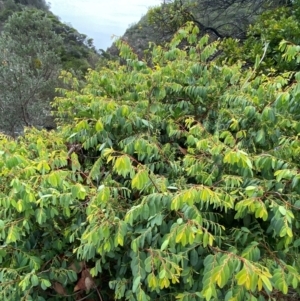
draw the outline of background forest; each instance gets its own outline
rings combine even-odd
[[[60,22],[58,18],[50,12],[45,2],[41,0],[29,0],[19,1],[5,0],[0,2],[0,26],[1,30],[0,43],[0,85],[1,94],[0,99],[0,129],[14,137],[22,133],[23,126],[30,126],[52,128],[56,126],[51,115],[51,108],[50,103],[55,96],[55,88],[60,85],[58,77],[61,69],[73,72],[79,77],[83,77],[88,68],[96,66],[99,56],[93,46],[92,40],[88,39],[86,35],[78,33],[74,28]]]
[[[300,139],[300,40],[300,3],[296,1],[225,0],[205,1],[164,1],[161,6],[150,8],[147,14],[107,51],[95,51],[92,41],[52,15],[44,1],[9,1],[1,1],[0,70],[0,246],[0,300],[69,300],[190,301],[299,300],[300,262],[299,254],[300,240]]]

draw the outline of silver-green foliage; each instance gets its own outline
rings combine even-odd
[[[51,22],[42,11],[28,9],[14,14],[9,19],[0,37],[0,129],[12,135],[23,130],[23,126],[42,126],[45,121],[46,116],[50,114],[50,102],[54,95],[54,87],[57,82],[59,67],[59,60],[57,54],[53,51],[59,47],[61,40],[51,29]]]

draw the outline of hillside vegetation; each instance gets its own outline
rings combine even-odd
[[[8,22],[10,16],[17,12],[21,12],[25,9],[29,9],[33,12],[38,11],[51,21],[51,30],[63,39],[63,45],[59,45],[54,48],[59,54],[64,69],[68,69],[72,68],[78,72],[85,72],[90,67],[95,67],[95,51],[92,40],[85,35],[80,33],[75,29],[68,25],[61,22],[58,17],[51,13],[48,6],[44,0],[2,0],[0,3],[0,28],[3,28],[6,22]],[[25,29],[23,33],[25,35]]]
[[[83,78],[88,68],[95,67],[99,57],[90,39],[73,28],[60,22],[58,18],[50,12],[44,1],[14,1],[9,0],[1,2],[0,19],[2,31],[0,37],[0,88],[1,92],[0,99],[0,130],[13,136],[19,135],[23,130],[23,126],[30,126],[51,128],[56,127],[50,113],[51,109],[50,103],[56,95],[55,88],[62,85],[58,77],[61,70],[67,70],[74,73]]]
[[[143,16],[139,22],[129,27],[122,38],[124,40],[128,42],[137,54],[142,58],[144,50],[148,48],[149,42],[153,42],[161,45],[170,41],[177,30],[187,22],[193,21],[200,31],[200,35],[209,34],[211,41],[221,38],[230,38],[244,40],[247,36],[247,27],[251,24],[264,12],[270,9],[275,9],[279,7],[291,5],[291,1],[281,0],[232,0],[228,1],[220,0],[164,0],[161,5],[151,7],[145,16]],[[119,52],[113,44],[107,51],[115,55]]]
[[[299,300],[300,264],[299,252],[300,242],[300,120],[300,88],[299,1],[292,5],[284,3],[262,13],[248,29],[243,42],[232,37],[213,40],[209,34],[202,34],[196,22],[187,22],[179,28],[170,41],[159,45],[151,44],[141,59],[123,39],[116,42],[120,58],[103,62],[97,69],[89,69],[84,78],[74,72],[64,70],[59,74],[63,85],[57,88],[52,107],[56,119],[57,129],[49,131],[26,127],[24,134],[14,139],[2,133],[0,140],[0,300],[24,300],[153,301],[240,301]],[[38,64],[33,73],[39,73],[43,66]],[[19,20],[16,14],[9,21]],[[26,10],[22,17],[31,12]]]

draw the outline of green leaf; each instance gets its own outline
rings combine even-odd
[[[41,279],[41,287],[44,291],[45,290],[49,287],[51,287],[51,282],[47,279]]]
[[[283,206],[279,206],[278,209],[280,213],[284,216],[286,215],[287,211],[286,210]]]
[[[198,262],[199,258],[199,256],[196,250],[194,248],[192,251],[191,249],[190,256],[190,261],[192,266],[196,266]]]
[[[31,276],[31,280],[30,278],[32,286],[37,286],[39,284],[39,280],[37,276],[34,274]]]
[[[58,181],[56,173],[52,172],[53,173],[49,174],[48,179],[49,184],[53,187],[57,187],[58,185]]]
[[[269,279],[269,278],[264,275],[259,275],[259,276],[261,279],[265,287],[271,292],[272,290],[272,285]]]
[[[104,128],[103,124],[101,120],[98,120],[96,123],[95,128],[97,132],[99,132],[103,130]]]
[[[132,188],[135,188],[139,190],[142,190],[149,181],[148,172],[145,170],[141,170],[133,177],[132,182]]]
[[[169,244],[169,240],[168,239],[164,241],[161,246],[161,251],[165,250],[168,246]]]
[[[125,156],[118,157],[115,162],[114,167],[114,169],[118,174],[124,176],[122,177],[126,177],[130,172],[131,174],[133,170],[132,168],[130,159],[128,156],[124,155]]]
[[[20,235],[22,232],[19,228],[13,225],[11,226],[10,226],[7,234],[6,241],[7,244],[16,242],[16,241],[20,239]]]
[[[137,276],[134,280],[133,282],[132,291],[135,292],[136,292],[139,286],[140,286],[141,276]]]
[[[47,219],[47,217],[46,210],[44,208],[40,208],[35,210],[35,215],[37,222],[41,225],[45,223]]]

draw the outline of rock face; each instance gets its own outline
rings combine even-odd
[[[123,40],[127,42],[133,49],[136,54],[141,58],[144,56],[144,52],[149,46],[150,42],[160,45],[170,41],[173,35],[173,33],[168,34],[164,33],[162,29],[157,29],[149,22],[149,18],[148,14],[145,14],[138,23],[132,25],[127,29],[125,33],[121,38]],[[118,56],[119,52],[114,43],[113,42],[112,46],[107,49],[107,53],[112,56]],[[211,32],[204,32],[202,31],[199,35],[199,37],[203,35],[208,33],[210,36],[212,41],[219,37],[217,37]]]
[[[149,42],[160,43],[164,42],[160,38],[155,32],[152,26],[149,24],[147,15],[144,15],[138,23],[134,24],[127,29],[125,34],[120,38],[125,41],[133,48],[135,53],[142,58],[144,50],[148,48]],[[107,53],[113,56],[117,56],[119,52],[115,45],[113,43],[112,46],[107,49]]]
[[[155,30],[152,24],[149,23],[148,19],[148,15],[144,15],[138,23],[134,24],[126,30],[125,34],[120,38],[124,41],[128,43],[137,55],[141,58],[144,56],[144,51],[149,48],[149,43],[154,43],[158,45],[162,45],[165,43],[170,41],[173,35],[171,34],[167,35],[163,35],[159,30]],[[112,56],[118,56],[119,52],[117,48],[113,42],[112,46],[107,49],[107,53]],[[213,34],[209,34],[212,41],[218,38]],[[206,33],[199,33],[199,37]]]

